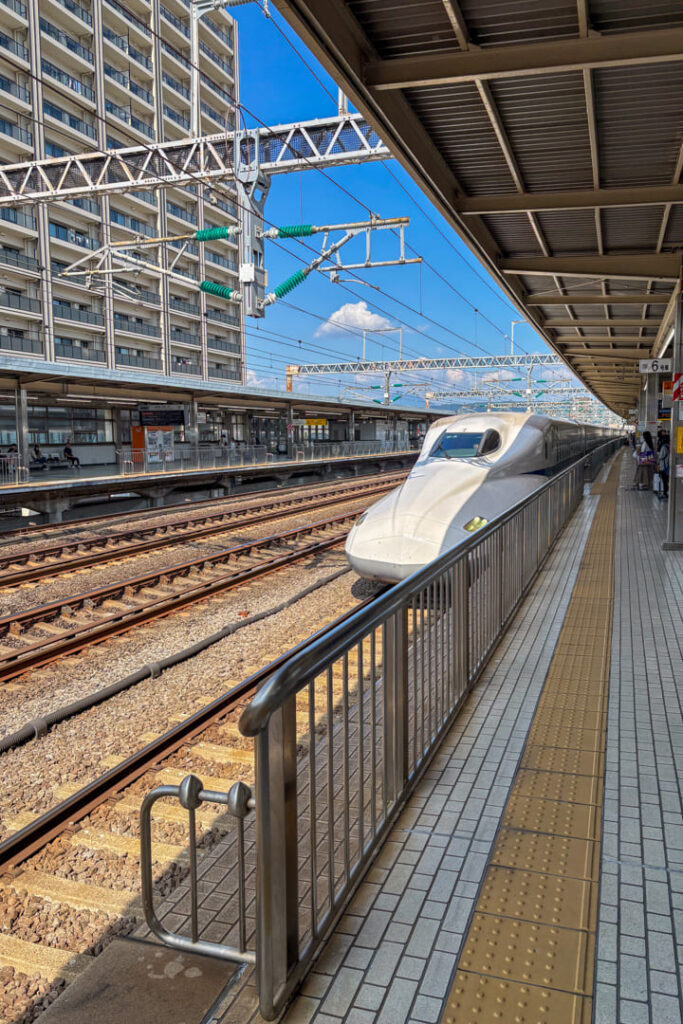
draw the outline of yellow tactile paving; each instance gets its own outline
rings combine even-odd
[[[620,458],[616,460],[605,483],[593,487],[600,497],[564,621],[483,882],[441,1023],[492,1022],[586,1024],[591,1020],[597,896],[599,876],[607,692],[609,676],[613,588],[613,532]]]
[[[545,1024],[590,1024],[591,1016],[591,999],[547,988],[519,983],[458,971],[449,998],[448,1006],[443,1020],[444,1024],[467,1024],[471,1022],[488,1020],[502,1024],[523,1021]]]

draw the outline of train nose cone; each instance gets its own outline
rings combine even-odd
[[[440,543],[412,536],[408,523],[402,526],[398,523],[392,524],[394,528],[388,531],[385,523],[383,529],[381,522],[371,525],[365,522],[362,529],[349,536],[346,545],[346,555],[351,565],[361,576],[395,582],[407,577],[440,554]]]

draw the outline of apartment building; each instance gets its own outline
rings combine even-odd
[[[86,364],[184,380],[243,382],[243,334],[240,311],[153,270],[136,273],[116,272],[107,281],[60,278],[60,272],[87,253],[111,242],[150,237],[179,235],[202,228],[234,225],[237,217],[234,194],[226,182],[206,193],[202,186],[108,196],[0,210],[0,352],[20,365],[23,359],[37,357],[82,368]],[[0,0],[0,164],[187,137],[190,129],[190,36],[188,0]],[[237,36],[234,20],[225,11],[213,11],[200,20],[201,132],[210,135],[233,127],[234,100],[238,89]],[[177,269],[193,282],[208,278],[236,287],[239,250],[231,240],[187,245]]]

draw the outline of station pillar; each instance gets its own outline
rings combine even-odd
[[[683,550],[683,404],[680,399],[672,401],[671,416],[669,493],[667,535],[663,547],[668,550]],[[683,272],[679,280],[674,320],[674,329],[672,359],[672,369],[675,381],[683,372]]]
[[[29,466],[29,447],[27,393],[25,388],[18,387],[15,392],[15,414],[17,446],[20,458],[21,465],[25,466]]]
[[[186,439],[190,444],[194,452],[198,452],[199,446],[198,404],[195,398],[188,403],[188,413],[186,427],[185,431]]]

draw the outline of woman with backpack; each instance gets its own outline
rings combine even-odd
[[[643,433],[643,440],[641,444],[637,446],[635,451],[637,463],[636,472],[634,480],[634,487],[638,490],[651,490],[653,482],[656,460],[651,433],[646,430]]]

